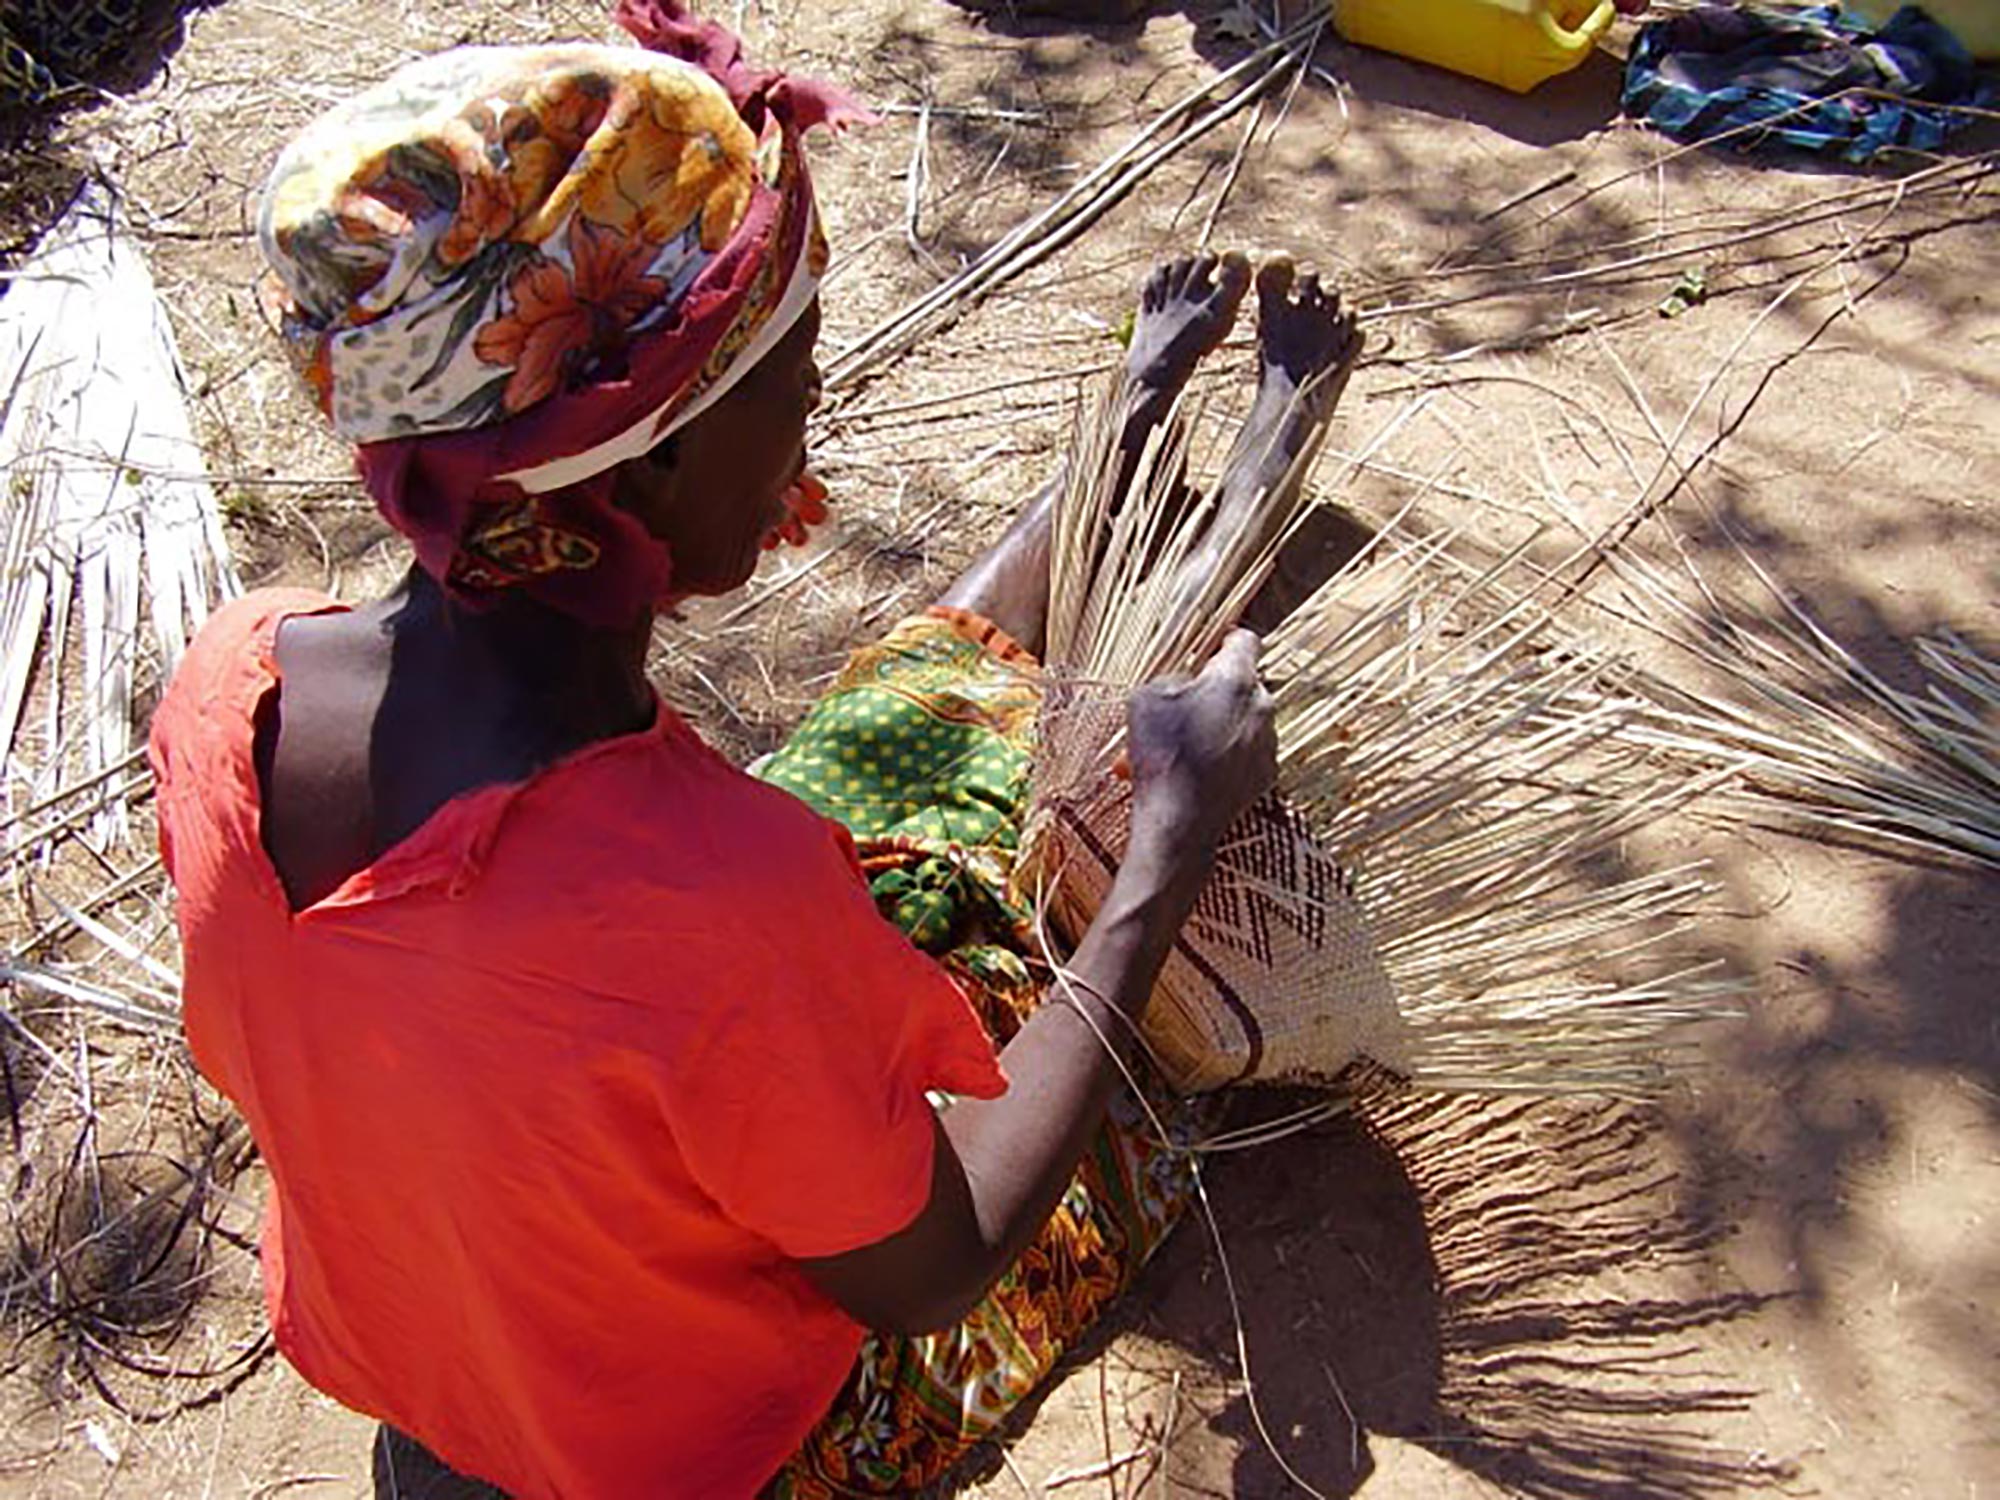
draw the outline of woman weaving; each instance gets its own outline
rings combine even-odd
[[[285,330],[386,518],[413,541],[417,564],[390,597],[351,609],[303,592],[260,592],[219,612],[178,673],[153,726],[163,848],[181,897],[188,1035],[200,1066],[244,1111],[273,1174],[264,1274],[278,1344],[310,1383],[386,1423],[376,1462],[379,1493],[610,1497],[877,1494],[929,1484],[993,1428],[1130,1279],[1181,1211],[1187,1174],[1120,1092],[1133,1022],[1230,820],[1272,777],[1272,722],[1244,632],[1194,681],[1141,692],[1128,711],[1136,827],[1110,900],[1067,964],[1066,1003],[1043,1005],[1002,880],[1036,709],[1029,664],[1046,610],[1046,498],[930,612],[864,652],[759,781],[727,765],[654,695],[641,666],[656,612],[739,587],[800,504],[823,254],[799,137],[840,109],[830,93],[742,65],[732,39],[653,0],[626,0],[620,17],[646,47],[467,49],[424,60],[309,128],[282,156],[266,195],[263,242],[283,285]],[[1245,264],[1176,263],[1149,282],[1126,375],[1134,447],[1235,316]],[[1350,327],[1283,266],[1263,278],[1265,389],[1233,484],[1246,492],[1294,446],[1292,390],[1349,356]]]

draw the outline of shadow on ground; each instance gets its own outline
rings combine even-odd
[[[1745,1023],[1717,1041],[1716,1085],[1676,1114],[1671,1130],[1692,1212],[1734,1215],[1758,1245],[1748,1271],[1792,1292],[1825,1390],[1865,1391],[1907,1346],[1924,1350],[1916,1390],[1985,1391],[2000,1347],[1992,1290],[2000,1285],[2000,1260],[1977,1225],[2000,1118],[2000,1029],[1992,1000],[2000,990],[2000,872],[1914,843],[1892,844],[1850,833],[1803,809],[1745,833],[1765,851],[1770,918],[1744,939],[1764,946],[1761,994]],[[1742,576],[1739,544],[1761,564],[1778,593],[1748,586],[1724,594],[1738,618],[1786,620],[1779,595],[1795,603],[1864,670],[1894,690],[1921,698],[1950,693],[1977,715],[1965,693],[1927,674],[1914,640],[1958,630],[1993,654],[1988,613],[1908,569],[1907,558],[1936,548],[1978,559],[1991,545],[1991,523],[1981,510],[1948,505],[1886,508],[1844,488],[1836,472],[1824,492],[1826,529],[1813,537],[1770,523],[1746,485],[1714,482],[1710,523],[1688,529],[1687,544],[1712,579]],[[1859,712],[1869,701],[1852,676],[1828,663],[1808,680],[1814,713]],[[1892,761],[1912,774],[1923,764],[1914,732]],[[1973,391],[1986,384],[1976,368],[1955,377]],[[1774,711],[1773,726],[1789,734],[1803,727]],[[1960,816],[1981,816],[1973,795]],[[1789,462],[1784,452],[1746,458]],[[1993,822],[1990,775],[1984,817]]]
[[[1276,1495],[1292,1488],[1284,1466],[1327,1495],[1352,1495],[1374,1471],[1370,1435],[1394,1435],[1524,1496],[1694,1500],[1775,1486],[1784,1471],[1712,1442],[1710,1420],[1741,1407],[1755,1394],[1714,1378],[1695,1355],[1698,1337],[1758,1307],[1755,1297],[1607,1296],[1602,1286],[1643,1265],[1651,1273],[1698,1258],[1717,1238],[1711,1227],[1658,1215],[1653,1198],[1663,1178],[1648,1147],[1653,1123],[1638,1109],[1375,1097],[1349,1119],[1210,1173],[1221,1238],[1230,1254],[1266,1443],[1242,1388],[1225,1382],[1195,1398],[1213,1431],[1235,1440],[1219,1452],[1195,1440],[1177,1448],[1175,1471],[1225,1494]],[[1163,1257],[1143,1331],[1198,1355],[1211,1370],[1234,1373],[1237,1327],[1206,1235],[1191,1224]]]
[[[134,92],[152,81],[165,69],[184,41],[187,17],[221,0],[96,0],[92,3],[49,3],[45,0],[18,0],[0,9],[0,37],[8,47],[6,89],[0,93],[0,140],[13,141],[43,133],[66,111],[100,102],[104,95]]]

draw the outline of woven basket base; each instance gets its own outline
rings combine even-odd
[[[1172,1085],[1191,1093],[1249,1081],[1297,1083],[1329,1081],[1360,1056],[1402,1071],[1408,1037],[1395,998],[1345,874],[1297,814],[1272,794],[1231,827],[1211,877],[1162,971],[1144,1024],[1145,1037]],[[1130,785],[1108,776],[1086,797],[1042,802],[1029,843],[1038,849],[1047,911],[1065,936],[1079,938],[1103,903],[1129,839]]]

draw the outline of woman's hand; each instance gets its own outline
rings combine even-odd
[[[1273,785],[1277,769],[1273,700],[1257,675],[1258,638],[1249,630],[1234,630],[1202,672],[1192,679],[1151,684],[1134,694],[1128,706],[1128,755],[1133,785],[1132,844],[1127,860],[1157,861],[1191,902],[1206,877],[1215,849],[1227,828]]]

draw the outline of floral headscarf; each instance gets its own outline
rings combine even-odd
[[[390,522],[414,540],[420,562],[458,596],[474,601],[513,585],[596,625],[624,625],[670,593],[667,549],[613,501],[613,470],[698,415],[776,344],[814,296],[826,259],[799,137],[811,126],[859,117],[838,94],[743,64],[736,39],[720,27],[689,21],[675,0],[622,0],[618,18],[649,50],[588,44],[462,48],[416,62],[315,122],[284,151],[265,190],[259,236],[278,278],[280,323],[334,429],[358,444],[361,476]]]

